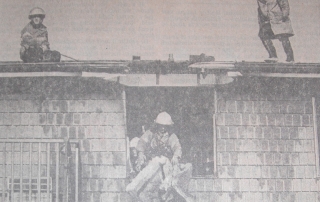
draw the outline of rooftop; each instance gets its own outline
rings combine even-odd
[[[320,63],[279,63],[249,62],[245,61],[239,62],[206,62],[192,63],[189,61],[177,61],[173,62],[163,61],[140,61],[116,60],[100,61],[86,61],[76,62],[64,61],[56,63],[33,63],[11,62],[0,62],[0,77],[97,77],[111,80],[115,80],[125,85],[132,86],[184,86],[211,85],[227,83],[231,82],[233,77],[273,77],[296,78],[320,78]]]

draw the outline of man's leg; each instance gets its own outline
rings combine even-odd
[[[47,50],[45,52],[44,50],[43,58],[43,62],[60,62],[61,56],[60,52],[57,51]]]
[[[32,48],[30,46],[30,48],[26,50],[24,55],[22,56],[22,60],[25,62],[30,63],[34,63],[41,62],[43,57],[43,52],[41,48],[36,47]]]
[[[290,41],[288,37],[280,37],[279,39],[282,43],[282,45],[287,56],[287,57],[286,61],[289,62],[294,62],[294,56],[292,47]]]
[[[272,58],[277,59],[277,53],[275,48],[271,39],[262,39],[261,37],[261,40],[269,55],[269,58]]]

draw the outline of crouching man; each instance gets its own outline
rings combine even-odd
[[[38,7],[35,7],[30,11],[29,16],[30,21],[24,28],[21,32],[21,40],[20,57],[23,61],[27,63],[44,62],[59,62],[61,57],[60,53],[57,51],[51,51],[49,45],[47,28],[42,23],[45,17],[45,13],[43,9]]]
[[[126,188],[127,192],[138,201],[146,202],[175,201],[185,201],[190,202],[194,201],[193,197],[188,192],[188,187],[192,172],[192,166],[190,163],[186,164],[182,164],[179,162],[182,154],[181,146],[178,138],[175,134],[170,132],[171,127],[173,124],[171,117],[168,113],[162,111],[157,117],[155,121],[155,128],[147,131],[142,135],[137,145],[138,157],[136,163],[136,170],[141,170],[141,171]]]

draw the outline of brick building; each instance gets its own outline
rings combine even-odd
[[[175,131],[179,137],[183,147],[184,156],[182,162],[193,162],[194,176],[190,184],[190,191],[198,201],[320,201],[319,162],[319,149],[317,111],[318,106],[320,64],[293,64],[237,63],[199,63],[191,65],[187,62],[169,62],[89,61],[84,63],[31,64],[13,63],[2,63],[0,70],[0,156],[1,162],[0,195],[2,200],[25,201],[83,201],[131,201],[125,191],[127,180],[128,139],[141,135],[143,129],[148,129],[159,111],[169,111],[175,123]],[[67,171],[66,164],[72,169]]]

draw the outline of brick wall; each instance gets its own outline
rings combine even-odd
[[[225,88],[218,89],[219,102],[217,114],[217,140],[218,174],[216,178],[197,178],[192,180],[190,186],[191,193],[196,196],[197,201],[292,201],[316,201],[320,199],[320,183],[316,181],[314,141],[312,119],[311,97],[308,92],[300,87],[300,83],[272,83],[271,86],[259,81],[254,84],[247,80],[240,84],[236,82]],[[0,79],[0,138],[63,138],[67,136],[80,141],[82,172],[81,196],[83,201],[129,201],[125,192],[126,178],[126,142],[125,137],[126,129],[123,90],[120,86],[97,79],[75,79],[47,78],[45,79]]]
[[[316,178],[316,173],[311,96],[299,95],[299,88],[290,95],[285,95],[292,89],[288,87],[278,91],[269,91],[275,87],[267,85],[266,92],[258,92],[253,89],[254,84],[250,87],[243,86],[218,90],[217,135],[217,144],[218,170],[217,177],[212,179],[193,179],[190,186],[190,191],[197,197],[197,201],[267,201],[320,201],[320,183]]]
[[[0,83],[7,83],[0,88],[2,92],[0,99],[0,138],[37,138],[41,139],[52,138],[63,138],[67,137],[79,140],[80,144],[81,171],[80,176],[82,177],[81,181],[80,190],[82,201],[126,201],[124,192],[125,188],[126,168],[126,141],[125,137],[126,131],[125,121],[124,98],[122,94],[122,88],[118,86],[103,80],[77,79],[56,79],[48,78],[47,80],[43,79],[13,79],[4,81],[0,79]],[[9,90],[9,85],[14,85],[16,90]],[[23,93],[18,92],[23,88]],[[46,86],[51,86],[47,90]]]

